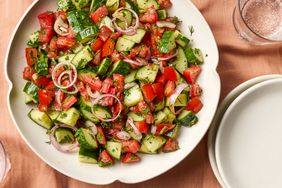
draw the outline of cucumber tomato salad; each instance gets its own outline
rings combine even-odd
[[[201,71],[200,66],[203,62],[201,50],[193,47],[189,38],[180,32],[177,26],[182,23],[178,18],[168,15],[168,9],[173,6],[170,0],[58,0],[58,8],[56,12],[47,11],[38,15],[40,28],[30,35],[25,51],[27,64],[23,71],[23,79],[27,81],[24,87],[25,100],[26,104],[33,104],[33,108],[28,114],[29,118],[47,130],[52,145],[58,150],[65,153],[78,152],[78,158],[80,162],[97,164],[101,166],[114,165],[114,160],[119,160],[123,163],[131,163],[140,161],[139,153],[150,154],[156,154],[160,152],[172,152],[179,149],[177,138],[182,127],[190,127],[197,123],[198,119],[196,113],[200,111],[203,105],[200,98],[202,91],[200,86],[195,82]]]

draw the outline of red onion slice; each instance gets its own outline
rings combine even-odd
[[[96,115],[96,114],[93,109],[94,106],[102,99],[106,97],[111,97],[115,98],[120,105],[122,105],[121,101],[114,95],[110,94],[104,94],[100,96],[93,101],[93,105],[91,109],[92,112],[95,117],[102,121],[107,122],[111,122],[117,119],[119,116],[122,110],[120,107],[119,111],[115,117],[108,119],[104,119]]]
[[[112,14],[114,15],[119,15],[118,13],[123,10],[127,10],[131,12],[134,16],[136,20],[134,26],[133,26],[128,27],[127,25],[125,30],[124,30],[117,25],[116,20],[116,19],[120,19],[119,16],[118,17],[114,17],[112,20],[112,22],[117,31],[123,34],[129,35],[133,35],[135,34],[137,29],[139,26],[139,18],[136,12],[133,10],[129,8],[122,7],[118,9]]]
[[[174,108],[175,102],[178,97],[182,92],[188,85],[188,84],[183,83],[179,85],[178,85],[175,90],[174,95],[173,93],[170,97],[170,103],[169,107],[171,111],[175,114],[175,110]]]
[[[156,134],[157,126],[153,125],[151,127],[151,134],[155,135]]]
[[[65,89],[69,88],[74,85],[77,79],[77,72],[76,68],[73,64],[64,62],[57,64],[54,68],[52,72],[52,79],[54,83],[56,86],[57,87],[61,89]],[[57,75],[55,75],[57,71],[60,67],[62,67],[63,66],[69,66],[72,70],[74,74],[74,77],[72,77],[72,73],[71,70],[63,71],[59,76],[57,81],[56,76]],[[69,85],[65,86],[61,85],[61,80],[64,74],[65,75],[68,74],[69,76],[70,81],[71,83]]]
[[[75,142],[71,144],[67,144],[61,145],[63,144],[58,143],[55,137],[55,133],[56,129],[61,128],[66,128],[70,129],[75,132],[76,130],[77,132],[77,128],[76,127],[72,127],[65,125],[58,125],[54,126],[51,130],[51,132],[49,136],[51,144],[59,151],[65,153],[71,153],[77,151],[79,145],[76,139]]]
[[[121,139],[122,140],[129,140],[131,137],[128,133],[124,131],[121,131],[116,134],[117,138]]]
[[[55,99],[61,110],[62,110],[62,103],[61,99],[62,91],[60,88],[55,94]]]
[[[124,59],[123,61],[132,65],[141,66],[143,66],[143,63],[141,62],[136,61],[129,59],[125,58],[127,59]]]
[[[85,124],[87,127],[90,127],[93,134],[95,136],[97,133],[98,132],[97,127],[94,123],[90,121],[86,121]]]
[[[172,28],[170,29],[175,29],[176,28],[176,24],[170,22],[164,21],[157,21],[156,26],[157,24],[157,26],[162,28],[163,27]]]
[[[166,61],[171,59],[177,56],[178,54],[178,50],[176,50],[175,54],[172,55],[168,57],[162,58],[163,57],[158,57],[154,56],[150,58],[152,58],[152,61]]]
[[[142,134],[135,125],[132,119],[132,118],[129,117],[127,120],[127,123],[132,127],[134,132],[136,135],[138,140],[141,140],[142,138]]]
[[[99,97],[100,96],[101,96],[100,92],[96,91],[94,94],[91,89],[88,85],[86,85],[86,89],[87,93],[91,98],[95,99]]]

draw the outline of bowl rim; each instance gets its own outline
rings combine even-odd
[[[115,177],[109,181],[106,181],[102,183],[95,183],[92,181],[86,181],[76,177],[72,176],[64,171],[58,168],[47,160],[40,154],[36,150],[27,140],[20,129],[17,123],[13,114],[10,102],[10,96],[13,88],[13,84],[8,74],[8,66],[10,51],[14,40],[18,30],[21,24],[27,15],[40,0],[34,0],[29,6],[23,14],[17,23],[13,31],[8,44],[4,62],[4,73],[6,81],[8,84],[7,96],[6,100],[10,117],[11,117],[13,123],[21,137],[32,151],[43,161],[51,167],[57,171],[65,175],[66,176],[82,182],[98,185],[107,185],[113,183],[117,181],[128,184],[134,184],[146,181],[154,178],[168,171],[183,161],[198,145],[202,139],[206,134],[210,126],[218,106],[221,90],[221,84],[219,75],[217,71],[217,67],[219,63],[219,52],[217,44],[213,33],[209,25],[204,17],[197,7],[193,3],[192,1],[188,0],[184,0],[183,4],[184,3],[188,3],[191,8],[202,20],[200,21],[207,26],[208,31],[211,35],[211,39],[213,42],[215,48],[213,49],[215,53],[213,54],[214,58],[213,64],[211,65],[211,69],[209,71],[213,76],[217,83],[217,89],[215,94],[216,96],[215,101],[216,99],[216,105],[211,113],[211,117],[209,122],[207,123],[208,125],[203,132],[198,141],[191,149],[187,154],[182,156],[176,163],[165,170],[157,173],[150,177],[142,180],[136,181],[128,181],[120,177]]]

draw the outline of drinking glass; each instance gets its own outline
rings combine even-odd
[[[1,142],[0,143],[0,183],[3,182],[3,181],[5,178],[11,167],[9,159],[5,150]]]
[[[282,0],[239,0],[233,14],[233,23],[235,28],[241,37],[246,40],[256,45],[260,45],[274,43],[282,43]]]

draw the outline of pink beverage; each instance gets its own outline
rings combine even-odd
[[[276,41],[282,40],[282,0],[248,0],[250,1],[247,1],[241,6],[242,10],[242,16],[244,20],[247,25],[252,31],[258,35],[267,39],[274,40],[278,40]]]
[[[0,141],[0,184],[3,181],[11,167],[10,162],[4,149],[3,145],[2,145]]]

